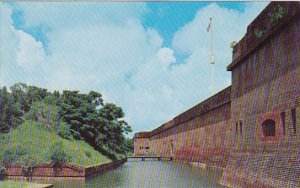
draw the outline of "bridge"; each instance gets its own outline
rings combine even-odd
[[[174,159],[171,157],[166,157],[152,156],[130,156],[126,158],[129,159],[142,159],[140,160],[145,161],[145,159],[157,159],[159,162],[161,159],[168,160],[172,161]]]

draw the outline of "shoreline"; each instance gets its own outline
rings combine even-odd
[[[6,173],[4,181],[5,180],[23,180],[29,178],[30,180],[47,179],[53,179],[76,180],[82,180],[84,181],[85,179],[98,174],[103,173],[122,165],[126,162],[127,162],[127,158],[123,158],[118,160],[107,163],[105,163],[98,165],[86,167],[78,165],[69,164],[65,164],[62,168],[58,169],[54,168],[53,167],[50,163],[46,163],[38,165],[34,168],[32,175],[28,177],[23,175],[22,171],[22,167],[23,166],[14,164],[8,165],[6,167]]]

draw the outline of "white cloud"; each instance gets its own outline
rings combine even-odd
[[[245,12],[239,12],[234,10],[223,8],[214,3],[211,4],[198,11],[194,19],[177,31],[174,35],[172,46],[175,51],[180,54],[188,55],[188,58],[184,60],[186,69],[184,74],[187,74],[195,79],[201,87],[197,90],[205,89],[211,92],[212,88],[216,88],[218,90],[230,85],[230,72],[226,72],[227,65],[231,63],[232,51],[230,47],[230,42],[240,40],[246,32],[247,26],[259,13],[267,4],[267,2],[261,3],[246,3]],[[215,86],[212,85],[212,65],[209,64],[210,52],[210,35],[206,30],[209,23],[209,18],[212,17],[213,45],[215,57]],[[176,71],[180,72],[184,70],[181,68]]]
[[[94,22],[85,21],[88,17],[82,20],[86,11],[81,10],[75,15],[74,9],[66,6],[62,17],[57,16],[62,14],[57,14],[53,17],[49,18],[57,9],[51,7],[47,10],[31,12],[32,7],[38,8],[30,4],[27,6],[23,4],[18,4],[18,9],[24,10],[25,27],[29,28],[41,24],[46,24],[51,28],[51,32],[47,33],[49,55],[45,54],[40,43],[28,34],[21,30],[16,30],[13,25],[11,18],[11,7],[4,5],[1,9],[10,10],[7,13],[8,23],[0,25],[6,28],[11,28],[10,33],[12,32],[18,35],[16,45],[13,45],[9,48],[2,48],[4,54],[10,54],[14,49],[16,54],[6,56],[12,58],[13,62],[7,58],[4,62],[5,70],[11,69],[11,75],[6,74],[2,76],[6,85],[11,85],[16,82],[20,81],[29,83],[50,89],[68,89],[79,90],[83,92],[87,92],[92,89],[100,91],[105,97],[108,102],[114,102],[121,106],[126,112],[128,121],[132,124],[134,129],[138,126],[135,120],[135,112],[130,113],[131,107],[136,104],[139,105],[143,98],[139,98],[133,99],[135,95],[139,95],[133,93],[130,84],[124,81],[126,75],[134,75],[140,67],[146,64],[151,58],[155,57],[162,44],[162,39],[158,32],[152,29],[145,29],[137,18],[134,17],[132,13],[126,15],[127,11],[131,12],[132,8],[127,10],[120,16],[120,20],[109,21],[107,15],[96,14],[99,16]],[[77,23],[69,23],[63,25],[66,12],[75,17],[68,17],[68,21],[73,20]],[[16,36],[7,37],[7,42],[11,43]],[[16,50],[14,46],[21,47]],[[16,73],[22,73],[19,77]],[[151,98],[151,92],[149,92],[149,98]],[[38,62],[44,60],[43,64]],[[142,125],[139,129],[143,129]]]
[[[13,25],[13,22],[11,18],[12,11],[10,7],[2,5],[4,4],[0,2],[0,12],[1,16],[0,23],[0,55],[1,53],[0,60],[0,72],[1,86],[6,85],[11,85],[16,82],[16,81],[24,78],[25,76],[24,71],[21,67],[17,65],[16,61],[16,57],[18,53],[18,47],[20,43],[20,38],[19,34],[15,29]]]
[[[49,39],[51,42],[49,48],[52,53],[51,61],[53,62],[51,68],[53,73],[50,80],[51,89],[57,88],[57,82],[63,83],[59,89],[63,89],[67,86],[75,87],[86,91],[93,88],[97,88],[104,92],[108,92],[111,90],[121,90],[124,85],[124,78],[125,74],[133,74],[138,67],[146,62],[148,58],[154,55],[161,45],[158,34],[153,31],[147,31],[137,22],[130,20],[121,26],[104,25],[74,28],[62,31],[57,35],[52,35]],[[116,99],[114,97],[110,99]]]
[[[129,109],[130,117],[135,118],[135,122],[146,122],[145,125],[139,123],[142,127],[136,127],[140,130],[150,130],[169,120],[183,111],[186,110],[212,95],[213,89],[218,91],[230,85],[231,75],[226,70],[227,65],[231,62],[232,52],[229,44],[234,40],[238,41],[244,34],[248,25],[268,3],[246,3],[245,12],[240,12],[219,7],[217,4],[212,4],[199,10],[193,20],[185,25],[179,30],[174,35],[172,47],[163,48],[157,53],[158,59],[152,59],[146,64],[142,65],[132,79],[132,83],[137,90],[131,93],[135,105],[139,107],[138,109]],[[216,58],[215,73],[215,86],[212,85],[212,67],[209,63],[209,35],[206,30],[209,21],[209,17],[213,17],[214,41],[214,46]],[[187,58],[180,62],[173,55],[174,51],[180,54],[187,55]],[[184,63],[172,67],[169,71],[164,68],[175,60],[179,63]],[[154,122],[148,126],[147,122]]]
[[[1,82],[7,85],[20,81],[52,89],[72,89],[86,92],[92,89],[103,93],[107,102],[114,102],[122,107],[126,114],[126,119],[132,126],[134,131],[151,130],[211,95],[209,88],[211,84],[211,68],[208,51],[209,39],[206,30],[209,16],[213,16],[214,44],[216,59],[216,83],[219,90],[230,84],[230,73],[225,70],[231,59],[230,42],[240,39],[246,31],[246,27],[262,9],[266,3],[248,3],[246,11],[242,13],[222,8],[215,4],[211,4],[199,10],[194,19],[185,25],[174,34],[172,46],[162,47],[163,39],[156,30],[144,28],[139,17],[148,10],[144,3],[132,4],[96,4],[90,3],[84,4],[52,3],[47,6],[37,3],[17,3],[14,7],[24,12],[24,27],[29,28],[41,25],[46,25],[51,29],[47,34],[49,54],[46,55],[41,43],[24,31],[15,29],[11,17],[11,7],[1,4],[0,9],[2,19],[0,22],[2,31],[1,40],[5,42],[6,46],[1,46],[1,63]],[[184,54],[187,58],[182,60],[176,57],[176,54]]]
[[[157,54],[158,62],[162,64],[163,65],[166,70],[170,65],[171,64],[176,62],[176,58],[174,57],[174,53],[172,49],[164,47],[159,50]]]
[[[19,40],[19,44],[16,59],[17,64],[23,68],[24,70],[28,71],[32,70],[41,63],[44,63],[46,55],[44,51],[42,43],[35,40],[33,37],[22,31],[16,31],[17,36],[18,34]]]

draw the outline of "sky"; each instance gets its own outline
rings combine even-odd
[[[127,136],[131,137],[137,131],[149,131],[161,125],[231,84],[231,74],[226,69],[227,65],[231,63],[232,55],[231,42],[240,40],[246,32],[247,27],[251,22],[266,6],[269,2],[123,2],[91,2],[87,3],[79,2],[28,2],[6,3],[0,2],[0,85],[9,87],[15,83],[20,82],[45,88],[51,91],[58,90],[77,90],[85,94],[94,89],[102,94],[105,101],[115,103],[125,111],[125,120],[133,127],[133,132]],[[210,54],[210,35],[206,30],[208,26],[210,17],[212,17],[213,45],[215,56],[215,83],[212,82],[212,66],[209,62]]]

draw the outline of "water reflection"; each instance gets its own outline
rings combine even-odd
[[[206,188],[213,187],[215,188],[224,187],[218,184],[222,174],[222,171],[214,168],[206,168],[196,167],[188,164],[176,162],[166,161],[152,161],[145,160],[147,161],[136,160],[138,161],[130,161],[115,169],[105,173],[92,177],[85,181],[51,181],[47,182],[54,184],[54,188],[59,187],[85,188],[114,187],[140,187],[155,188],[160,187],[164,188],[173,187],[202,187]]]

